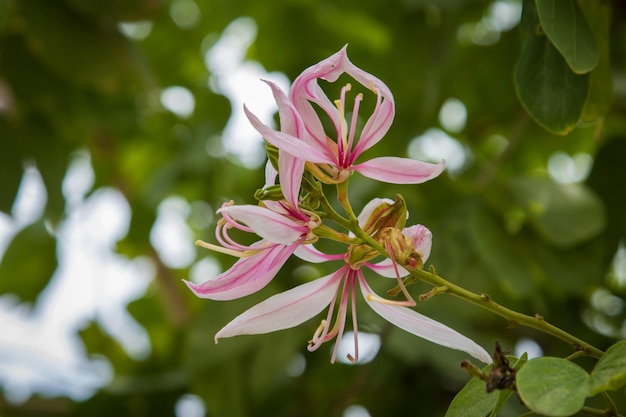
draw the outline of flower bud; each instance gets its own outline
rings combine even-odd
[[[389,255],[394,257],[400,265],[408,267],[410,269],[421,269],[423,265],[423,257],[421,253],[417,251],[411,238],[402,233],[402,230],[395,228],[388,227],[381,232],[380,239],[381,242],[389,252]]]
[[[261,189],[258,189],[254,194],[255,199],[259,201],[265,201],[269,200],[274,201],[279,201],[284,200],[284,196],[281,188],[279,184],[267,186]]]
[[[405,225],[407,217],[407,208],[404,199],[398,194],[395,202],[391,203],[387,200],[382,200],[382,202],[372,210],[362,227],[363,231],[374,238],[378,240],[382,231],[388,228],[397,229],[401,230]]]

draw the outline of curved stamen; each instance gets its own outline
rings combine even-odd
[[[353,363],[358,363],[359,358],[358,335],[358,326],[356,304],[356,288],[357,284],[356,279],[353,279],[351,285],[352,292],[351,297],[351,310],[354,339],[354,350],[355,354],[354,357],[349,354],[347,356],[348,360]],[[357,274],[361,271],[355,271]]]
[[[347,310],[347,305],[349,294],[350,281],[352,281],[352,273],[350,272],[347,276],[344,285],[341,298],[339,311],[338,311],[336,319],[336,326],[338,326],[335,344],[331,358],[331,363],[335,363],[338,350],[343,334],[345,326],[345,322]]]
[[[387,252],[390,256],[391,261],[394,268],[394,270],[399,287],[406,298],[409,306],[415,306],[416,304],[415,302],[408,292],[400,276],[397,263],[394,256],[393,250],[391,245],[388,240],[386,243],[386,248]]]
[[[340,290],[338,287],[329,306],[329,309],[326,320],[322,320],[322,322],[314,334],[313,338],[308,342],[307,350],[311,352],[319,348],[324,342],[328,340],[327,336],[329,332],[329,324],[331,323],[337,298]]]
[[[247,248],[247,250],[238,250],[233,248],[229,248],[208,243],[198,239],[195,243],[197,247],[198,246],[217,252],[237,257],[247,257],[258,253],[261,249],[254,250]]]

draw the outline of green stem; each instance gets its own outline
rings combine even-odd
[[[486,294],[477,294],[456,285],[435,274],[422,270],[410,270],[411,275],[415,278],[425,282],[436,287],[448,286],[447,293],[471,303],[498,315],[506,319],[511,326],[520,325],[536,329],[560,339],[574,347],[575,351],[582,351],[593,357],[599,358],[604,354],[601,350],[563,330],[547,322],[540,315],[530,316],[509,309],[495,302]]]
[[[347,215],[350,220],[355,221],[357,220],[357,218],[353,211],[353,210],[349,202],[348,195],[348,181],[344,181],[344,182],[337,184],[337,197],[339,201],[345,210]]]

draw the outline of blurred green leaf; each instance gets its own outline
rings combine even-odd
[[[524,106],[535,121],[551,132],[558,134],[566,134],[576,127],[582,113],[587,96],[589,85],[589,74],[577,74],[572,71],[563,57],[544,33],[538,33],[537,28],[538,22],[534,13],[534,2],[525,0],[522,21],[523,29],[528,35],[515,69],[515,81],[518,94]]]
[[[520,236],[513,236],[507,233],[502,224],[483,210],[477,210],[469,226],[472,232],[472,241],[483,263],[489,267],[497,278],[500,286],[511,296],[519,297],[530,294],[534,288],[534,279],[531,267],[533,263],[530,255],[529,248]]]
[[[589,74],[581,75],[575,74],[571,71],[562,57],[545,36],[532,36],[525,45],[515,70],[515,80],[518,93],[524,106],[530,114],[538,123],[551,132],[559,134],[567,134],[575,127],[579,120],[585,103],[589,82]]]
[[[122,57],[125,52],[123,37],[112,28],[108,31],[100,30],[96,23],[71,11],[61,2],[54,3],[43,0],[23,0],[18,3],[19,10],[26,26],[29,45],[35,54],[53,69],[63,76],[75,82],[110,91],[119,87],[121,73],[125,63]]]
[[[591,396],[600,392],[610,390],[616,390],[626,385],[626,341],[620,341],[609,348],[599,360],[591,374],[592,380]]]
[[[509,184],[514,195],[525,209],[531,224],[537,231],[551,243],[562,248],[569,248],[591,239],[601,233],[606,225],[606,215],[602,201],[590,190],[586,186],[578,184],[558,184],[546,179],[518,178],[510,180]]]
[[[56,239],[47,232],[43,220],[27,226],[18,232],[13,238],[0,262],[0,293],[12,293],[18,296],[22,302],[34,302],[40,293],[45,288],[57,267],[56,248]]]
[[[533,358],[521,368],[517,374],[516,381],[518,393],[523,402],[532,410],[540,414],[548,416],[569,416],[574,414],[582,408],[591,388],[591,377],[579,366],[565,359],[550,357]]]
[[[582,11],[593,32],[598,45],[599,60],[597,65],[591,73],[589,91],[583,112],[581,116],[582,121],[587,123],[596,122],[604,117],[609,110],[614,97],[613,88],[613,79],[611,65],[610,33],[611,25],[611,14],[610,3],[593,0],[580,0],[577,2],[581,7]]]
[[[66,0],[68,4],[83,12],[86,12],[94,16],[100,17],[104,16],[121,21],[134,21],[142,19],[148,19],[154,16],[157,10],[164,5],[164,0],[136,0],[132,1],[120,0],[101,1],[83,0]]]
[[[4,139],[0,141],[0,184],[2,184],[2,190],[0,193],[0,211],[9,214],[13,205],[18,190],[21,182],[23,171],[23,162],[19,156],[22,153],[19,147],[18,141],[13,139],[12,130],[4,120],[0,118],[0,137]]]
[[[536,0],[538,15],[542,26],[547,36],[565,59],[574,73],[582,74],[590,71],[597,65],[599,54],[594,35],[587,23],[585,18],[580,9],[576,0]]]

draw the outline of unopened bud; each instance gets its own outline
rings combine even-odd
[[[401,230],[396,228],[388,227],[381,232],[380,241],[390,253],[388,254],[394,257],[400,265],[408,267],[410,269],[422,269],[423,263],[422,254],[417,251],[411,238],[403,234]]]
[[[381,232],[387,228],[398,229],[402,229],[406,223],[407,215],[407,209],[406,204],[402,196],[398,194],[395,202],[390,203],[389,200],[381,200],[381,203],[374,208],[362,228],[364,232],[376,239],[379,239]]]
[[[347,262],[354,270],[358,269],[366,262],[374,258],[379,255],[378,251],[374,250],[368,245],[362,244],[364,245],[350,245],[348,252]]]
[[[280,185],[271,185],[263,188],[264,189],[259,189],[255,192],[254,197],[259,201],[264,201],[268,200],[275,201],[279,201],[284,200],[283,192]]]

